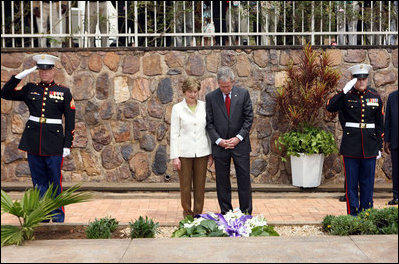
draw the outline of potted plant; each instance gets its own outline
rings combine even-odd
[[[275,143],[283,155],[282,160],[286,161],[285,156],[290,156],[292,175],[292,182],[294,186],[303,187],[317,187],[321,182],[322,170],[323,166],[324,156],[338,152],[332,133],[324,131],[322,124],[324,109],[327,100],[327,96],[334,91],[340,78],[340,74],[338,70],[331,67],[331,62],[327,52],[315,52],[309,43],[304,46],[302,55],[298,65],[294,65],[292,59],[287,68],[287,78],[282,87],[277,87],[274,99],[275,99],[277,110],[283,122],[288,123],[288,132],[282,133]]]

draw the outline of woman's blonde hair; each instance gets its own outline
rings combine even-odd
[[[196,79],[192,77],[188,77],[183,83],[182,88],[182,92],[184,93],[189,90],[196,91],[200,91],[201,87],[201,86],[200,82]]]

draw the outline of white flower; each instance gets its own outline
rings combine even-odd
[[[205,220],[204,218],[200,217],[199,218],[195,218],[194,221],[187,223],[184,224],[184,228],[190,228],[194,226],[199,226],[203,220]]]
[[[229,224],[231,219],[238,219],[244,215],[239,208],[237,208],[232,211],[231,210],[224,215],[224,218]]]
[[[253,219],[249,219],[245,222],[245,226],[252,232],[252,229],[258,226],[266,226],[267,224],[266,220],[263,215],[258,215],[258,216],[251,218]]]

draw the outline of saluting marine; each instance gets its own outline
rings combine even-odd
[[[340,150],[340,154],[343,155],[346,183],[347,214],[355,216],[361,211],[373,207],[373,195],[376,159],[381,154],[383,131],[383,104],[381,99],[376,91],[368,86],[368,77],[369,71],[372,67],[366,64],[359,64],[348,68],[354,78],[347,83],[342,91],[330,99],[327,103],[327,110],[331,112],[342,111],[343,118],[345,122]],[[358,189],[360,186],[360,206],[359,204]]]
[[[24,101],[29,109],[30,115],[20,141],[19,149],[27,152],[33,185],[39,188],[41,196],[47,191],[49,184],[53,183],[53,187],[58,189],[56,195],[59,195],[62,191],[62,177],[61,170],[64,157],[70,154],[70,149],[72,145],[75,123],[75,105],[69,88],[59,85],[54,82],[55,69],[54,66],[55,62],[59,60],[57,57],[45,54],[32,56],[38,65],[26,70],[12,77],[4,86],[1,91],[1,98],[8,100],[20,101]],[[20,89],[16,88],[22,79],[37,69],[38,67],[41,83],[28,83]],[[63,208],[59,208],[51,213],[58,213],[52,217],[52,222],[64,222],[65,213]],[[65,118],[65,132],[63,128],[62,114]]]

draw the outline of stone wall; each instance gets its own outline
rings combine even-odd
[[[296,64],[301,50],[297,49],[213,50],[164,51],[129,51],[123,50],[99,51],[51,52],[62,60],[57,64],[56,82],[71,88],[76,104],[76,123],[75,138],[71,155],[65,158],[63,166],[63,182],[178,182],[178,176],[169,161],[169,135],[171,107],[182,99],[181,85],[186,76],[196,76],[201,82],[200,98],[204,100],[205,94],[217,88],[216,75],[218,67],[226,65],[232,67],[236,74],[238,83],[250,91],[255,117],[250,136],[253,149],[251,156],[251,176],[254,183],[291,184],[290,163],[282,163],[273,141],[286,129],[285,124],[277,121],[271,96],[274,89],[282,84],[286,76],[285,69],[291,57]],[[7,101],[1,99],[1,181],[30,182],[30,174],[26,154],[16,148],[29,115],[28,110],[24,103]],[[385,102],[388,94],[398,87],[398,49],[382,49],[327,49],[333,59],[333,64],[343,73],[338,90],[350,79],[350,74],[345,69],[357,63],[369,63],[374,67],[370,77],[371,85],[377,89]],[[1,79],[2,87],[11,76],[35,65],[31,57],[37,53],[25,52],[1,53]],[[331,155],[325,159],[323,174],[323,183],[338,183],[344,180],[341,156]],[[385,182],[391,177],[389,156],[378,160],[376,181]],[[335,132],[338,145],[342,132],[336,118],[333,122],[323,122],[324,127]],[[21,82],[39,82],[38,74],[34,73]],[[208,173],[208,181],[215,181],[215,174],[213,168]]]

